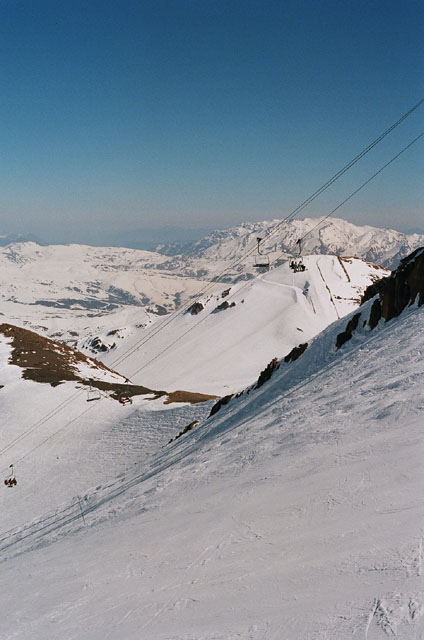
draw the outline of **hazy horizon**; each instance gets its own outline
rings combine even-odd
[[[216,227],[197,229],[182,227],[173,227],[169,226],[153,228],[138,228],[128,232],[119,232],[106,236],[91,235],[86,237],[75,234],[68,237],[59,234],[50,236],[46,235],[27,233],[20,234],[15,232],[4,233],[0,227],[0,246],[5,243],[1,242],[2,238],[11,237],[12,241],[20,241],[19,236],[23,236],[25,241],[29,239],[41,245],[68,244],[84,244],[94,246],[111,246],[150,250],[160,244],[183,244],[202,239],[214,231],[223,231],[237,225],[231,225],[231,227]],[[412,228],[377,227],[381,228],[389,228],[407,234],[416,234],[424,235],[424,226]],[[296,219],[313,218],[315,216],[302,216]],[[243,222],[264,222],[259,219],[255,221],[240,221]],[[345,219],[340,214],[338,218]]]

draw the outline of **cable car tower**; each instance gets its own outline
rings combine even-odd
[[[254,267],[258,269],[262,269],[269,270],[270,266],[270,262],[269,259],[268,254],[263,253],[260,248],[260,244],[263,238],[257,237],[257,253],[255,256],[255,260]]]

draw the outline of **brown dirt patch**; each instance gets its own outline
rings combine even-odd
[[[214,399],[218,398],[218,396],[198,393],[189,392],[180,390],[178,390],[168,394],[167,400],[165,400],[164,404],[177,403],[183,403],[187,402],[191,404],[195,404],[208,401]]]
[[[9,363],[23,368],[22,378],[55,386],[65,381],[82,380],[77,368],[77,364],[84,363],[95,369],[105,370],[111,372],[109,368],[97,360],[89,358],[68,346],[44,337],[29,330],[4,323],[0,327],[0,333],[11,340],[12,350]]]
[[[93,376],[97,370],[103,370],[119,375],[102,363],[94,358],[90,358],[66,345],[44,337],[32,331],[3,322],[0,326],[0,333],[11,340],[12,351],[9,360],[10,364],[22,367],[22,378],[41,383],[47,383],[54,387],[66,381],[73,381],[94,387],[109,394],[113,398],[118,400],[121,394],[125,394],[131,397],[141,395],[152,395],[154,400],[167,395],[166,404],[184,402],[194,404],[207,401],[218,396],[180,391],[176,391],[169,394],[163,390],[153,390],[144,386],[87,379],[82,377],[76,367],[80,362],[93,368]]]

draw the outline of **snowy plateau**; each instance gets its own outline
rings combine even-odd
[[[4,479],[15,473],[18,484],[3,487],[0,500],[1,640],[371,640],[424,638],[424,593],[423,578],[424,498],[423,446],[424,262],[424,238],[333,221],[312,232],[304,248],[305,271],[293,273],[287,259],[297,238],[318,223],[310,219],[292,222],[268,247],[272,269],[253,271],[254,252],[244,260],[250,242],[266,234],[272,223],[248,223],[182,248],[158,247],[156,252],[79,246],[42,247],[34,243],[13,243],[1,249],[0,346],[1,469]],[[91,403],[89,380],[99,396]],[[120,403],[123,388],[132,401]]]

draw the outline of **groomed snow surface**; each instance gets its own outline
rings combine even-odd
[[[330,326],[294,364],[282,366],[262,388],[235,400],[205,422],[206,407],[185,407],[178,420],[200,418],[200,426],[167,446],[166,441],[181,429],[162,405],[145,410],[146,400],[125,409],[104,399],[81,420],[24,458],[17,487],[2,490],[0,546],[2,584],[0,638],[10,640],[99,640],[121,638],[127,640],[377,640],[392,637],[407,640],[424,638],[423,551],[423,351],[423,308],[409,308],[400,318],[381,324],[372,332],[363,328],[336,353],[335,337],[346,326],[346,319]],[[13,453],[24,455],[29,445],[24,440]],[[48,475],[49,470],[58,481],[58,495]],[[57,390],[64,396],[72,390],[66,385]],[[53,409],[45,393],[45,410]]]
[[[205,308],[195,315],[179,312],[145,328],[126,328],[124,339],[105,335],[101,336],[102,342],[117,345],[110,352],[96,356],[105,363],[130,378],[134,383],[170,391],[180,389],[209,394],[224,395],[241,390],[256,380],[260,372],[275,357],[282,358],[300,343],[305,343],[334,321],[358,307],[362,293],[370,283],[390,273],[360,259],[321,255],[305,257],[306,271],[295,273],[289,268],[288,262],[247,282],[225,287],[215,293],[199,299]],[[218,309],[223,305],[229,305],[224,309]]]

